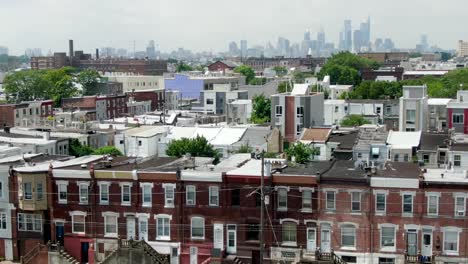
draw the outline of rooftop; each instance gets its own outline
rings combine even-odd
[[[444,106],[445,104],[445,106],[453,99],[447,98],[429,98],[428,101],[428,105],[439,105]]]
[[[351,131],[333,131],[330,137],[328,142],[335,142],[339,143],[339,149],[344,150],[352,150],[357,140],[358,132],[355,130]]]
[[[286,175],[317,175],[322,173],[330,168],[333,164],[333,162],[327,161],[312,161],[305,164],[301,164],[289,165],[285,168],[280,170],[279,174]]]
[[[299,140],[304,143],[325,143],[328,139],[330,136],[332,129],[330,128],[305,128],[302,132]]]
[[[387,137],[388,132],[383,128],[379,126],[371,125],[367,125],[369,126],[361,126],[359,130],[357,145],[359,145],[380,144],[378,143],[384,144],[386,143]]]
[[[394,149],[405,149],[417,147],[420,145],[421,137],[421,131],[416,132],[396,131],[392,131],[392,130],[388,132],[387,143],[388,144]]]
[[[421,139],[420,150],[432,151],[436,151],[439,147],[446,147],[448,142],[449,138],[448,134],[432,133],[427,133],[423,132],[421,136]]]
[[[148,137],[152,137],[158,134],[162,134],[167,132],[168,128],[164,126],[142,126],[140,127],[134,128],[126,130],[125,133],[126,136],[137,137],[143,137],[147,138]]]
[[[466,184],[468,183],[468,179],[466,171],[455,171],[443,169],[427,169],[425,173],[424,174],[424,182],[430,183],[445,184],[455,183],[458,184],[462,183]]]

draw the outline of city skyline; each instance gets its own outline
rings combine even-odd
[[[2,8],[0,12],[0,22],[5,25],[14,22],[15,27],[0,27],[1,40],[0,45],[9,47],[10,54],[21,55],[28,48],[41,48],[44,54],[50,51],[66,51],[66,40],[72,38],[76,40],[76,45],[86,52],[91,52],[96,48],[107,47],[124,48],[132,51],[135,42],[135,50],[145,50],[149,40],[155,40],[156,46],[165,53],[181,47],[195,51],[225,52],[230,41],[236,41],[240,47],[240,39],[247,39],[249,46],[258,45],[264,46],[269,42],[275,43],[278,37],[288,38],[292,43],[299,43],[303,38],[304,31],[309,28],[313,37],[323,27],[328,41],[339,47],[339,35],[343,28],[343,20],[352,20],[352,30],[358,30],[360,24],[370,16],[372,21],[371,42],[378,38],[392,38],[399,48],[413,48],[420,42],[420,35],[426,34],[430,45],[436,45],[445,49],[455,49],[459,39],[468,39],[468,35],[460,25],[467,20],[460,8],[454,9],[440,3],[422,5],[422,1],[403,2],[399,0],[388,3],[380,1],[359,0],[352,3],[335,1],[320,1],[314,2],[299,0],[293,3],[264,1],[249,2],[242,0],[236,5],[226,9],[222,4],[211,0],[205,0],[202,4],[179,0],[164,3],[142,0],[133,6],[121,1],[90,3],[74,7],[74,12],[66,11],[73,1],[60,1],[46,0],[39,2],[28,0],[24,1],[2,1]],[[459,7],[468,6],[468,3],[458,0],[454,0]],[[366,6],[349,13],[354,6]],[[213,10],[223,10],[222,15],[217,15]],[[53,18],[46,20],[40,18],[45,16]],[[193,19],[194,23],[185,23]],[[32,26],[29,21],[36,21]],[[405,31],[400,31],[404,24]]]

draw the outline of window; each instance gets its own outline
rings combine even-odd
[[[0,229],[5,230],[7,230],[7,214],[3,212],[1,213],[0,214]]]
[[[303,189],[305,190],[302,190],[302,210],[305,211],[312,211],[312,190],[307,189]]]
[[[142,202],[143,202],[142,206],[147,207],[151,207],[152,205],[152,192],[153,184],[146,183],[142,183],[144,184],[141,184],[142,192]]]
[[[108,214],[104,215],[105,227],[105,236],[109,236],[116,237],[117,235],[117,224],[118,214],[111,213],[113,214]]]
[[[304,113],[304,107],[302,106],[300,106],[296,108],[297,117],[303,117]]]
[[[140,139],[138,142],[139,147],[140,146],[142,146],[142,141]]]
[[[24,194],[24,199],[27,200],[32,200],[32,184],[31,182],[27,182],[23,184]]]
[[[275,107],[275,113],[277,117],[282,116],[283,111],[281,110],[283,110],[282,106],[279,106],[279,105]]]
[[[376,107],[376,113],[379,114],[381,113],[381,107]]]
[[[454,166],[456,167],[460,167],[461,165],[461,155],[454,155]]]
[[[196,190],[195,186],[189,185],[187,186],[186,187],[186,204],[189,205],[195,205],[196,203]]]
[[[215,104],[214,103],[214,100],[212,99],[207,99],[206,102],[206,104],[211,105]]]
[[[354,213],[355,212],[361,211],[361,193],[359,192],[352,192],[351,195],[351,209]]]
[[[100,192],[100,204],[109,204],[109,184],[107,183],[101,183],[99,184]]]
[[[335,191],[327,191],[326,194],[326,209],[329,210],[335,210],[336,206],[335,202]]]
[[[337,113],[339,109],[339,107],[337,106],[335,106],[334,112]]]
[[[209,205],[212,206],[219,206],[219,191],[217,186],[210,186],[209,189]]]
[[[301,124],[297,124],[296,127],[296,135],[300,135],[302,131],[303,127],[303,125]]]
[[[79,184],[79,203],[82,204],[87,204],[88,202],[88,184]]]
[[[191,222],[191,238],[194,239],[204,239],[204,233],[205,229],[204,224],[204,218],[198,217],[192,217]]]
[[[285,188],[280,188],[277,190],[278,200],[278,210],[281,211],[286,211],[287,209],[287,189]]]
[[[170,240],[170,220],[171,220],[169,216],[156,216],[157,222],[157,230],[156,239],[163,240]]]
[[[3,198],[3,182],[0,182],[0,198]]]
[[[41,183],[37,183],[36,188],[36,198],[38,201],[43,199],[43,184]]]
[[[42,232],[42,215],[38,214],[27,214],[19,213],[18,216],[18,231],[23,231]]]
[[[84,234],[85,232],[85,219],[86,215],[84,214],[74,214],[76,215],[72,215],[72,231],[73,233]]]
[[[290,222],[284,222],[282,225],[282,235],[283,243],[296,243],[297,235],[297,227],[296,223]]]
[[[386,211],[386,195],[383,193],[377,193],[376,196],[376,212],[383,213]]]
[[[122,205],[130,205],[131,203],[131,184],[126,183],[121,185],[121,201]]]
[[[175,185],[173,184],[166,184],[164,185],[163,185],[165,192],[165,207],[173,208],[174,206],[174,193]]]
[[[259,233],[260,227],[259,229],[259,224],[248,224],[247,229],[246,239],[248,240],[252,240],[257,241],[259,240]]]
[[[436,195],[429,195],[427,198],[427,204],[428,202],[427,209],[427,214],[433,216],[437,216],[438,214],[438,203],[439,197]]]
[[[411,110],[407,109],[406,112],[406,124],[415,124],[416,118],[416,110]]]
[[[452,120],[453,124],[463,124],[464,114],[452,114]]]
[[[409,160],[409,155],[408,154],[404,154],[404,162],[408,162]]]
[[[378,260],[378,264],[395,264],[395,259],[393,258],[379,258]]]
[[[423,162],[426,164],[430,162],[430,158],[429,154],[423,154]]]
[[[466,206],[466,200],[464,196],[456,196],[455,199],[455,216],[465,216]]]
[[[381,227],[381,247],[395,247],[395,227]]]
[[[413,195],[411,194],[403,194],[402,199],[403,197],[403,213],[406,214],[412,214],[413,212]]]
[[[346,224],[348,225],[343,225],[341,228],[341,246],[344,247],[355,247],[356,235],[356,228],[352,225]]]
[[[61,203],[67,203],[67,184],[63,183],[58,183],[58,188],[59,198],[58,202]]]
[[[458,254],[458,244],[459,234],[458,230],[445,230],[443,233],[443,237],[444,241],[443,250],[445,254]]]
[[[231,191],[231,205],[234,206],[239,206],[240,204],[240,189],[234,189],[232,190]]]

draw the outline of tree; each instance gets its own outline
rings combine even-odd
[[[364,117],[360,115],[349,115],[342,120],[341,125],[345,127],[353,127],[371,123],[368,120],[364,119]]]
[[[255,77],[255,78],[251,80],[249,84],[252,85],[262,85],[266,84],[266,80],[267,82],[266,78],[262,77],[263,78],[259,78]]]
[[[177,64],[176,69],[177,72],[182,72],[193,71],[193,68],[189,65],[182,62],[181,62]]]
[[[310,77],[314,77],[314,73],[312,72],[304,72],[296,70],[296,71],[293,72],[293,79],[294,83],[298,83],[301,84],[305,83],[305,79]]]
[[[82,145],[80,141],[77,139],[71,139],[69,149],[69,154],[73,156],[78,157],[89,155],[93,153],[94,151],[92,148],[86,145]]]
[[[74,87],[72,80],[73,79],[71,75],[74,71],[74,69],[70,67],[63,67],[63,68],[51,70],[46,71],[43,77],[49,85],[49,89],[47,89],[47,94],[44,96],[49,96],[48,100],[49,99],[53,99],[55,107],[60,107],[62,98],[72,97],[78,94],[78,91],[76,87]]]
[[[284,93],[292,90],[290,83],[286,81],[282,81],[284,82],[279,83],[277,90],[278,93]]]
[[[288,72],[288,71],[285,67],[281,66],[276,66],[272,69],[275,71],[276,75],[276,76],[281,77],[285,76]]]
[[[234,70],[234,72],[242,74],[246,79],[246,83],[248,84],[252,83],[251,82],[255,77],[255,73],[253,69],[249,66],[245,65],[243,65],[236,67]]]
[[[301,142],[297,142],[286,150],[286,154],[290,157],[294,157],[296,163],[305,163],[311,160],[311,156],[313,153],[312,149],[308,146]]]
[[[270,121],[271,111],[271,101],[262,94],[261,95],[255,96],[253,98],[253,104],[252,108],[251,121],[256,124],[261,124],[266,123]]]
[[[122,152],[114,146],[105,146],[94,150],[92,154],[97,155],[104,155],[119,156],[123,156]]]
[[[181,157],[186,154],[190,154],[191,156],[198,157],[211,157],[215,158],[215,160],[219,159],[219,155],[212,145],[207,141],[205,137],[199,136],[192,139],[187,138],[183,138],[179,140],[174,140],[169,143],[166,153],[168,156]]]
[[[237,153],[252,153],[253,150],[251,146],[250,148],[250,146],[248,143],[246,144],[241,145],[237,151]]]
[[[86,69],[80,72],[79,72],[76,79],[77,83],[81,84],[83,89],[83,95],[95,95],[98,93],[98,89],[101,77],[97,71],[92,69]]]

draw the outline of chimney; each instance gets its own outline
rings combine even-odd
[[[96,54],[95,55],[97,61],[99,58],[99,50],[100,49],[96,48]]]
[[[71,67],[73,64],[74,49],[73,48],[73,41],[71,38],[69,41],[69,62]]]

